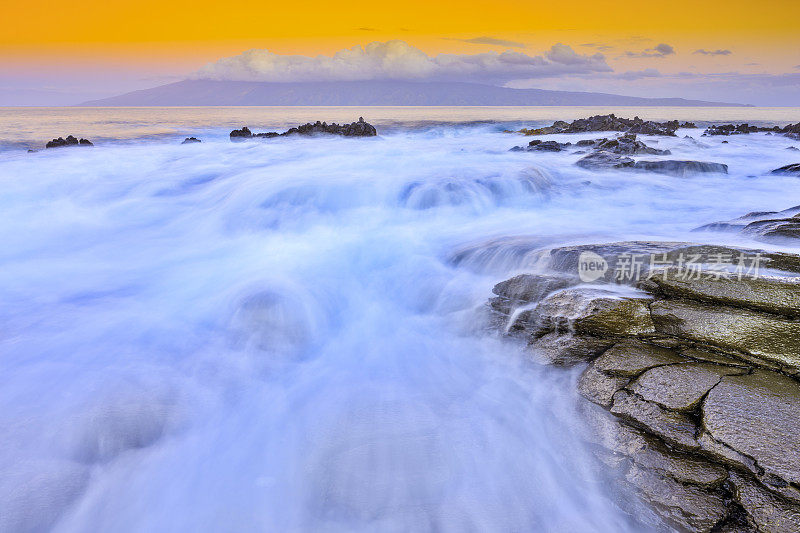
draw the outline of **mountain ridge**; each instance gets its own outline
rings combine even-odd
[[[148,89],[139,90],[112,97],[88,101],[77,105],[86,107],[208,106],[610,106],[751,107],[745,104],[716,102],[678,98],[649,98],[625,96],[605,93],[558,91],[539,89],[518,89],[463,82],[429,82],[383,81],[287,82],[218,81],[201,79],[180,81]]]

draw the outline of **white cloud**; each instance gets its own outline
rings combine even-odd
[[[471,54],[442,54],[430,56],[400,39],[386,42],[375,42],[342,50],[331,56],[282,55],[259,49],[250,50],[236,56],[221,59],[202,68],[191,77],[199,79],[283,82],[312,81],[342,81],[387,79],[420,80],[505,81],[518,78],[535,78],[612,71],[602,54],[586,55],[577,54],[569,45],[557,44],[542,55],[536,56],[512,51]]]

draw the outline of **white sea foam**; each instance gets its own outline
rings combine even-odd
[[[692,227],[758,210],[779,210],[800,203],[799,178],[764,175],[769,170],[793,161],[788,139],[760,135],[703,139],[704,147],[675,138],[658,140],[676,158],[727,162],[731,174],[678,178],[636,173],[595,173],[572,166],[576,155],[507,152],[525,140],[490,125],[397,130],[375,139],[288,139],[232,144],[212,130],[202,144],[180,146],[172,141],[5,154],[0,161],[2,223],[0,231],[0,531],[78,531],[620,531],[642,529],[616,507],[610,486],[593,468],[580,441],[572,372],[531,365],[520,348],[483,333],[478,312],[493,284],[536,264],[536,251],[548,245],[643,238],[753,244],[738,236],[690,233]]]

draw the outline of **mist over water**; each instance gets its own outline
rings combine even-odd
[[[375,139],[287,138],[231,144],[219,129],[200,129],[204,143],[180,146],[173,139],[31,153],[5,151],[0,157],[3,220],[0,241],[0,531],[547,531],[638,531],[659,526],[653,522],[636,522],[619,508],[615,484],[597,469],[582,441],[574,383],[578,372],[535,365],[522,347],[488,333],[481,310],[494,284],[535,266],[535,251],[549,246],[629,239],[686,240],[771,248],[736,235],[691,233],[693,227],[759,210],[780,210],[800,203],[800,179],[764,174],[796,160],[789,138],[762,135],[688,140],[702,131],[682,130],[677,138],[647,138],[647,144],[674,151],[670,158],[725,162],[731,173],[682,178],[633,173],[597,173],[573,167],[577,154],[507,152],[527,139],[500,132],[508,125],[492,123],[392,128]]]

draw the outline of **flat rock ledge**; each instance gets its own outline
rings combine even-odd
[[[609,468],[671,526],[682,532],[800,532],[800,269],[800,256],[686,243],[622,242],[557,248],[541,252],[547,266],[541,273],[520,275],[496,285],[488,305],[493,323],[505,333],[524,340],[532,357],[540,363],[564,366],[588,363],[577,384],[588,429],[584,436],[605,468]],[[633,279],[623,279],[613,273],[628,255],[658,257],[657,264],[645,264]],[[590,283],[580,279],[578,268],[587,258],[600,256],[609,264],[609,272]],[[758,258],[763,272],[718,269],[718,257]],[[668,264],[688,257],[706,267],[689,276]]]

